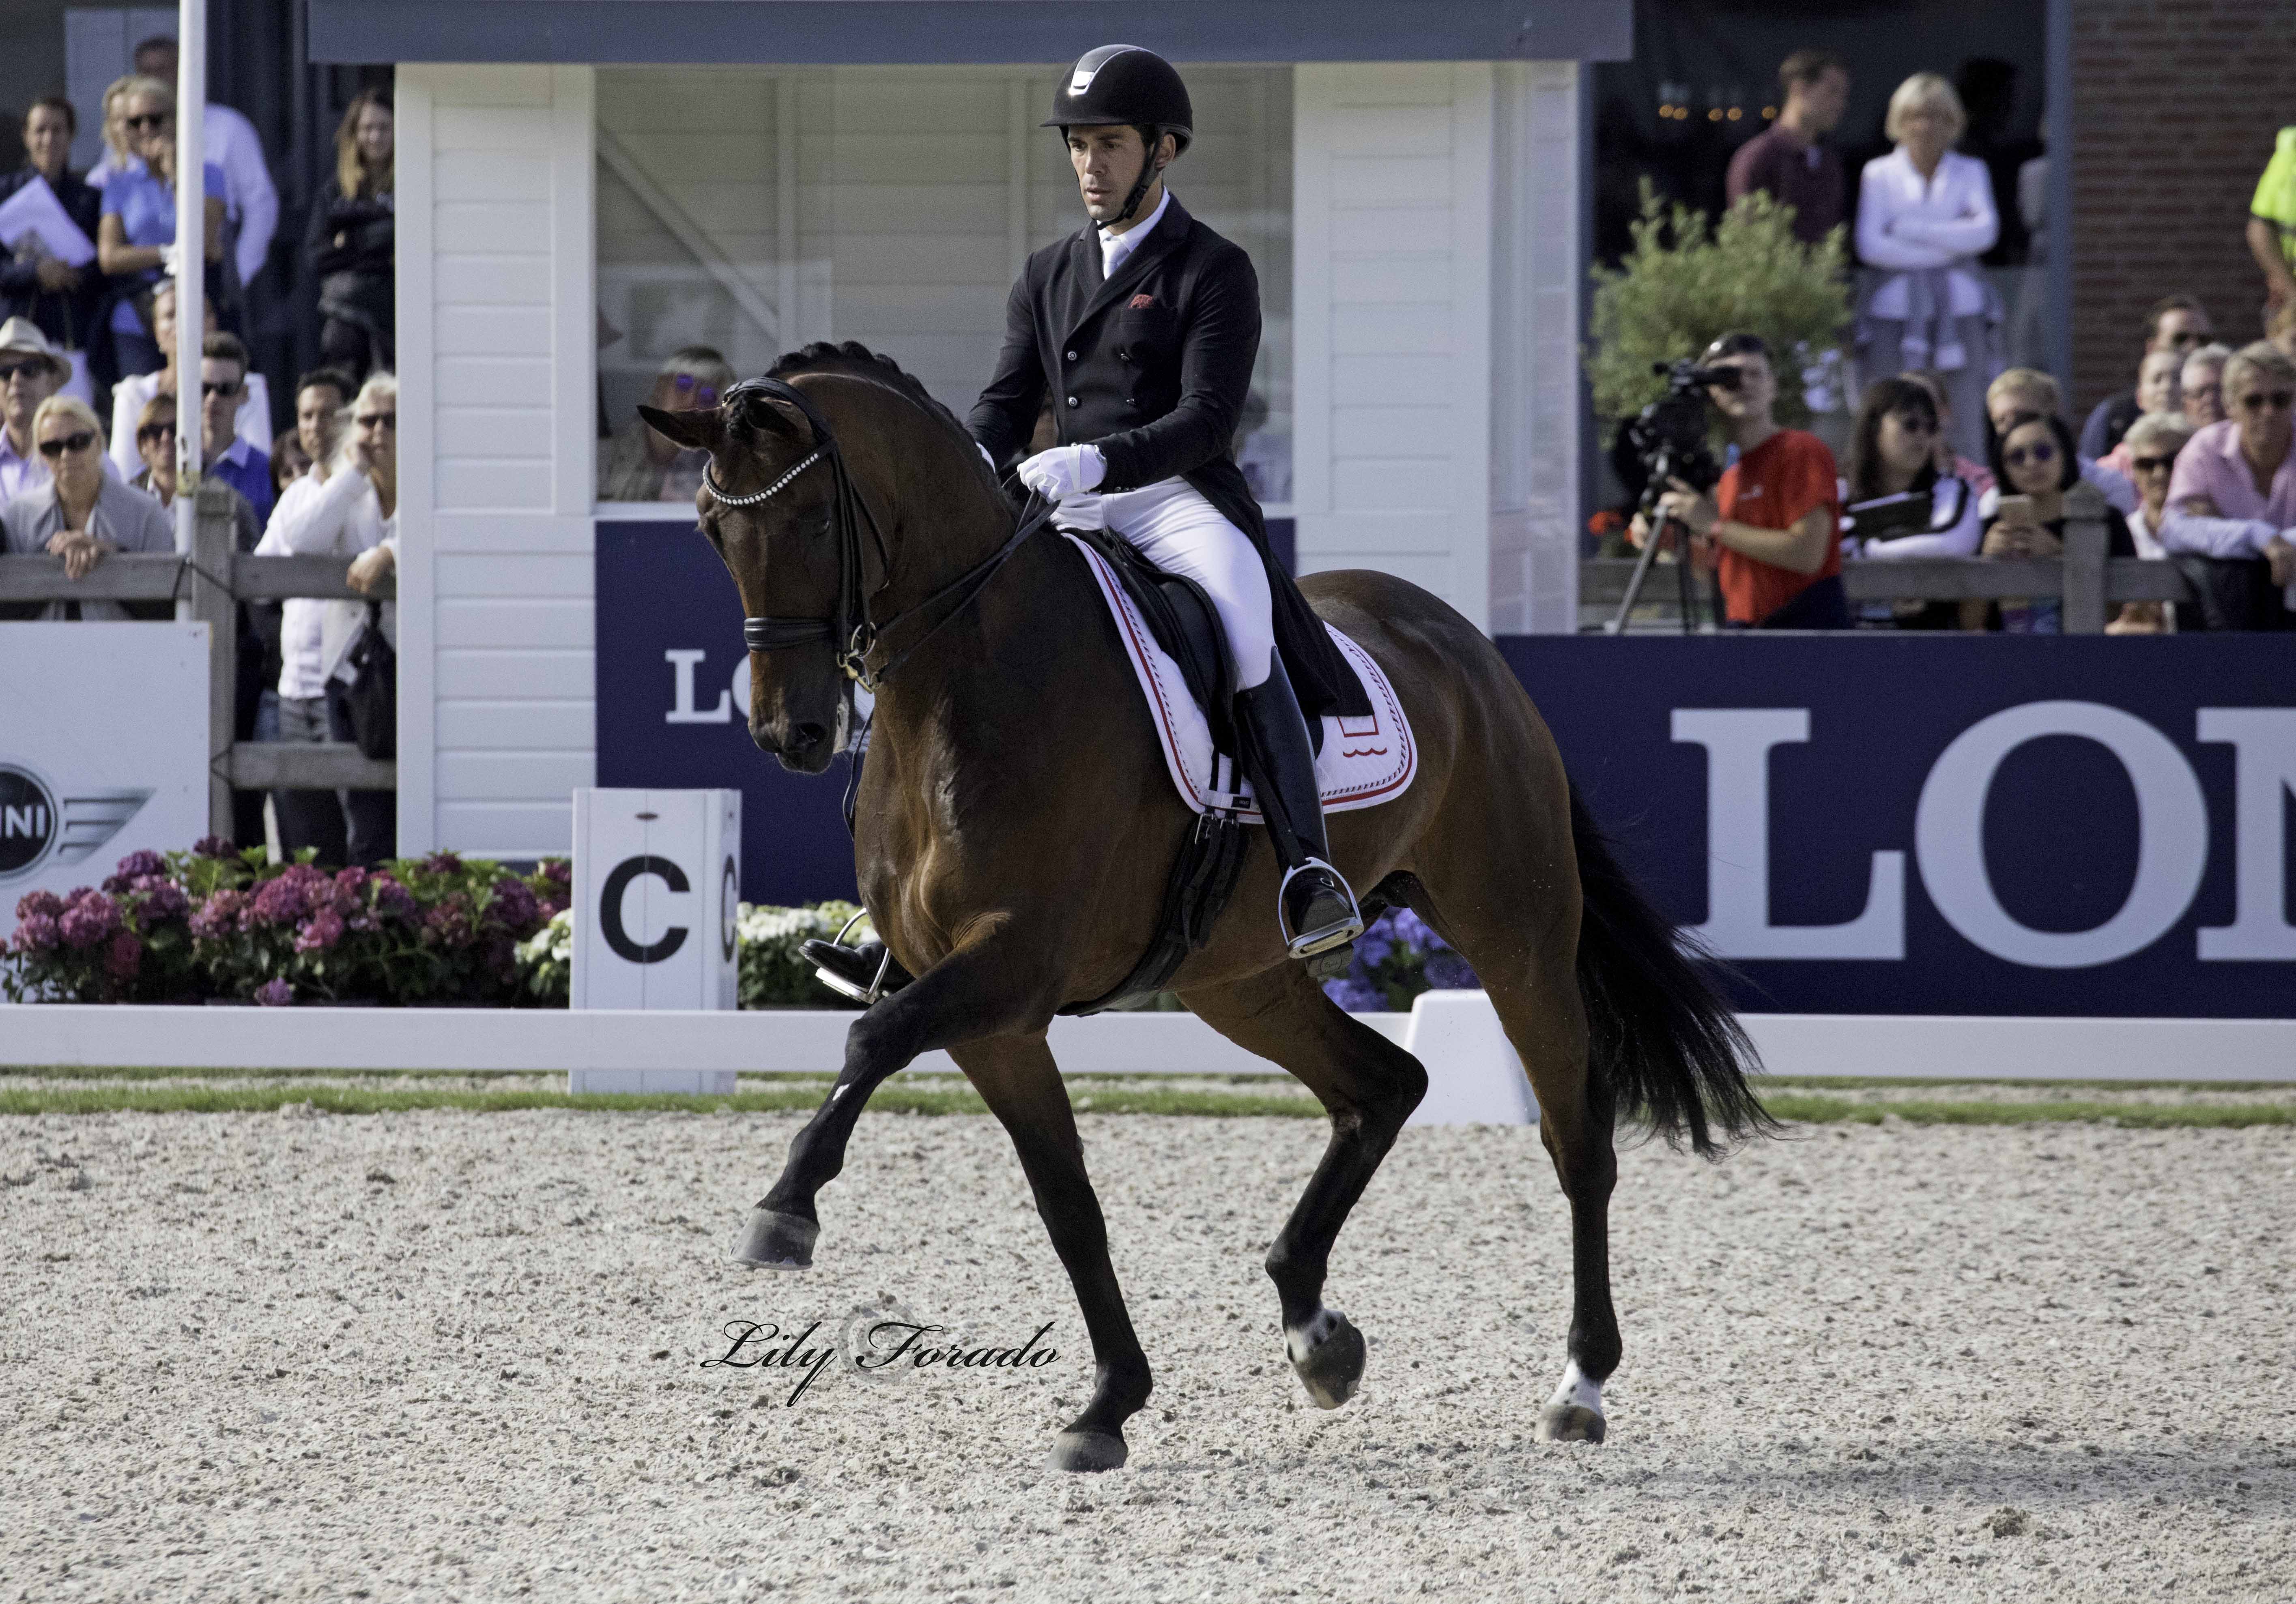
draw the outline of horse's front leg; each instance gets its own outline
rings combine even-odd
[[[1027,970],[989,939],[959,947],[907,986],[861,1013],[849,1031],[844,1067],[820,1109],[792,1139],[781,1176],[753,1209],[735,1259],[755,1267],[800,1269],[809,1267],[819,1227],[815,1198],[841,1171],[848,1141],[868,1098],[882,1083],[922,1053],[983,1036],[1042,1028],[1051,1011],[1023,977]]]
[[[1049,1237],[1070,1278],[1093,1346],[1095,1365],[1095,1388],[1086,1406],[1057,1437],[1049,1461],[1053,1469],[1095,1472],[1120,1467],[1129,1455],[1122,1424],[1145,1404],[1152,1386],[1150,1368],[1133,1327],[1111,1261],[1104,1218],[1086,1171],[1069,1097],[1049,1049],[1040,1035],[972,1043],[952,1050],[967,1076],[1006,1129],[1014,1144]]]

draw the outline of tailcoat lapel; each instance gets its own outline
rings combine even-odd
[[[1114,277],[1101,282],[1099,242],[1096,230],[1086,230],[1086,244],[1090,261],[1091,281],[1097,285],[1080,312],[1068,321],[1065,338],[1072,341],[1086,323],[1132,290],[1153,264],[1177,249],[1187,240],[1193,221],[1175,195],[1149,237],[1119,267]]]

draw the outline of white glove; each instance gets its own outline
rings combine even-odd
[[[170,241],[158,246],[160,255],[160,270],[165,276],[171,280],[179,279],[181,274],[181,251],[176,242]]]
[[[1018,466],[1017,474],[1021,482],[1046,499],[1058,502],[1094,490],[1106,477],[1105,459],[1097,446],[1084,445],[1054,447],[1029,458]]]

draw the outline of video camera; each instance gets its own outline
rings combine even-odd
[[[1622,450],[1614,463],[1644,513],[1649,513],[1672,479],[1679,479],[1699,492],[1708,491],[1718,481],[1722,471],[1709,445],[1707,388],[1737,389],[1743,373],[1737,366],[1704,367],[1688,357],[1670,364],[1653,363],[1652,372],[1668,379],[1667,395],[1644,408],[1621,431]]]

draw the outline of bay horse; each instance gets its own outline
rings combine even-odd
[[[849,343],[807,347],[702,412],[641,411],[652,428],[710,459],[697,511],[750,615],[751,738],[790,770],[820,774],[846,741],[846,666],[878,689],[855,817],[858,888],[878,934],[914,979],[856,1018],[837,1080],[750,1217],[737,1258],[759,1266],[807,1267],[819,1231],[816,1204],[873,1089],[924,1052],[946,1048],[1011,1136],[1054,1247],[1071,1280],[1096,1360],[1093,1395],[1053,1446],[1054,1468],[1097,1471],[1126,1461],[1123,1425],[1149,1398],[1152,1379],[1111,1264],[1105,1226],[1046,1028],[1058,1010],[1110,992],[1150,944],[1168,872],[1195,818],[1171,784],[1139,689],[1086,563],[1050,530],[1033,537],[958,421],[890,360]],[[1576,794],[1532,701],[1482,631],[1437,597],[1386,573],[1346,570],[1301,582],[1313,608],[1381,662],[1404,704],[1422,756],[1416,781],[1400,798],[1329,819],[1332,854],[1365,909],[1407,904],[1472,963],[1529,1077],[1546,1145],[1571,1210],[1573,1305],[1563,1379],[1537,1422],[1541,1441],[1603,1439],[1602,1385],[1622,1354],[1609,1283],[1606,1207],[1615,1182],[1614,1122],[1626,1116],[1711,1157],[1718,1141],[1775,1128],[1746,1081],[1753,1050],[1710,977],[1619,867]],[[1429,1084],[1420,1061],[1331,1001],[1281,945],[1274,850],[1256,831],[1231,906],[1172,981],[1185,1006],[1216,1030],[1302,1080],[1329,1113],[1328,1145],[1265,1261],[1280,1301],[1287,1355],[1315,1404],[1335,1409],[1355,1393],[1366,1362],[1364,1338],[1322,1295],[1336,1234]]]

